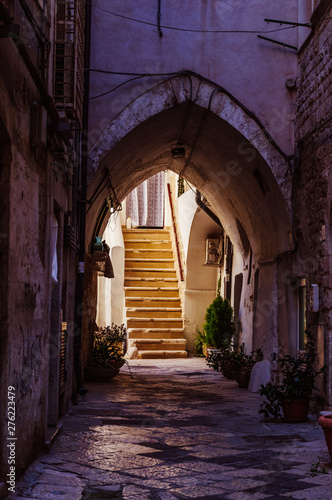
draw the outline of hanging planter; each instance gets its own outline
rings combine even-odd
[[[107,278],[114,278],[114,273],[112,264],[108,253],[104,251],[95,251],[91,256],[91,270],[96,271],[99,276],[103,276]]]
[[[177,197],[180,197],[183,193],[184,195],[184,179],[181,177],[179,177],[177,183],[178,184]]]
[[[323,429],[327,447],[332,461],[332,414],[330,415],[321,416],[318,421],[319,424],[322,428]]]

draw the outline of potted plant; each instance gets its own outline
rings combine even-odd
[[[198,327],[196,327],[196,334],[194,344],[195,356],[200,357],[206,356],[206,334],[204,328],[202,330]]]
[[[332,413],[328,415],[323,415],[319,418],[318,422],[319,424],[322,428],[323,429],[326,442],[331,459],[332,461]]]
[[[234,378],[233,373],[231,368],[233,363],[232,361],[233,355],[233,348],[231,343],[227,340],[223,340],[223,341],[220,345],[219,349],[213,349],[209,351],[207,358],[207,364],[215,370],[221,372],[225,377],[230,378]]]
[[[259,412],[267,418],[271,415],[275,418],[282,417],[281,408],[285,421],[294,422],[305,421],[308,415],[309,405],[313,390],[317,389],[315,383],[315,379],[319,374],[324,372],[325,366],[318,370],[315,369],[315,363],[317,356],[314,339],[311,332],[306,331],[307,339],[305,349],[296,356],[286,355],[278,358],[273,355],[273,360],[277,362],[277,369],[278,377],[276,382],[270,382],[264,386],[263,384],[259,392],[261,396],[265,396],[267,400],[262,403]]]
[[[207,309],[205,317],[205,322],[203,326],[206,334],[206,340],[209,345],[220,350],[225,341],[230,342],[235,332],[235,328],[233,308],[231,306],[228,300],[221,297],[219,292],[217,296]]]
[[[260,348],[254,350],[249,354],[245,354],[245,344],[243,343],[236,354],[235,361],[235,372],[236,370],[235,378],[240,388],[248,388],[249,383],[252,369],[255,364],[263,359],[263,354]]]
[[[234,379],[237,381],[240,388],[247,388],[249,383],[252,368],[257,361],[261,361],[263,356],[261,349],[257,349],[249,354],[245,354],[245,344],[240,345],[238,349],[234,348],[233,345],[225,340],[223,343],[219,352],[211,354],[208,359],[208,363],[214,370],[222,372],[226,378]]]
[[[112,326],[99,327],[94,333],[93,346],[88,365],[86,369],[86,375],[90,380],[107,381],[117,375],[125,362],[124,358],[127,333],[126,329],[123,325],[119,326],[112,323]]]

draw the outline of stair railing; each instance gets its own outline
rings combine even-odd
[[[177,234],[177,230],[175,222],[174,211],[171,193],[170,183],[167,183],[167,187],[170,206],[171,212],[172,224],[175,240],[176,249],[180,276],[181,281],[184,281],[181,258],[180,254],[178,238]]]

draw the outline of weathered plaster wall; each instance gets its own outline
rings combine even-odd
[[[316,22],[314,32],[302,49],[299,56],[296,124],[296,139],[300,154],[300,162],[294,177],[294,196],[296,236],[301,257],[301,274],[307,278],[307,289],[308,325],[312,330],[318,322],[325,324],[326,350],[326,361],[329,365],[327,378],[328,382],[328,403],[332,406],[332,360],[331,356],[332,350],[331,334],[332,328],[332,303],[331,258],[332,254],[331,209],[332,196],[331,189],[332,136],[331,119],[332,97],[332,42],[331,19],[332,14],[331,3],[327,1],[321,1],[313,17]],[[310,311],[309,284],[318,284],[320,288],[320,309],[318,314]]]
[[[2,48],[2,54],[0,62],[0,81],[1,95],[0,114],[10,136],[12,158],[5,196],[7,203],[8,231],[2,236],[7,240],[8,258],[8,271],[4,277],[8,284],[8,322],[1,324],[2,336],[7,339],[5,349],[1,350],[3,379],[1,384],[6,390],[9,385],[15,387],[16,397],[16,434],[19,439],[17,446],[17,475],[21,472],[25,466],[39,450],[45,434],[47,405],[46,397],[48,376],[47,355],[48,303],[48,283],[45,277],[45,268],[49,256],[47,250],[46,220],[48,212],[47,200],[45,195],[47,180],[43,166],[37,163],[29,146],[29,119],[31,102],[38,100],[38,94],[26,75],[22,61],[17,56],[15,45],[5,39],[0,41]],[[8,464],[6,458],[7,448],[2,447],[1,452],[3,461],[1,471],[6,471]],[[4,417],[1,421],[3,436],[7,436],[7,423]],[[14,77],[15,73],[24,75],[21,81]],[[7,402],[7,394],[4,394],[3,402]]]
[[[16,408],[15,429],[16,444],[15,455],[15,474],[17,479],[44,446],[47,425],[57,422],[72,394],[73,374],[72,357],[73,351],[73,326],[76,254],[68,249],[63,258],[64,215],[69,209],[68,199],[71,195],[72,188],[56,165],[58,160],[51,151],[51,143],[30,144],[31,107],[34,102],[42,106],[42,98],[13,39],[0,38],[0,112],[1,150],[0,157],[4,164],[0,169],[1,182],[0,193],[3,205],[0,212],[1,228],[1,247],[5,254],[1,262],[1,289],[8,294],[1,313],[1,346],[0,352],[2,420],[0,425],[1,443],[5,443],[8,436],[6,410],[8,385],[14,388]],[[56,298],[56,308],[52,307],[51,246],[52,219],[56,201],[62,223],[58,239],[59,270],[58,283],[59,292]],[[40,61],[36,38],[18,3],[12,2],[14,22],[19,24],[22,39],[33,62],[39,69]],[[65,393],[60,400],[58,371],[60,354],[59,343],[61,328],[61,308],[64,321],[68,322],[67,367],[67,384]],[[8,448],[2,445],[0,453],[0,481],[7,482],[8,462]],[[31,2],[31,7],[35,7],[36,18],[40,21],[41,6]],[[50,89],[53,83],[48,81],[45,72],[45,86]],[[50,36],[49,24],[45,23],[46,36]],[[49,375],[54,366],[53,379]],[[55,5],[50,1],[48,8]],[[6,142],[5,150],[2,141]]]
[[[102,276],[98,277],[98,297],[96,319],[97,326],[105,326],[114,323],[118,325],[124,323],[125,317],[124,282],[124,258],[125,254],[124,247],[124,243],[122,233],[120,216],[113,221],[109,220],[108,224],[104,232],[103,237],[110,248],[110,256],[114,273],[114,277],[109,279]]]

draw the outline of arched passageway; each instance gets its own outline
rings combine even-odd
[[[292,253],[292,238],[289,165],[286,157],[270,137],[268,133],[255,117],[238,102],[211,84],[197,78],[190,82],[185,75],[167,81],[139,97],[102,130],[98,139],[90,150],[89,165],[89,196],[92,202],[87,215],[87,246],[91,242],[96,226],[96,221],[108,195],[115,206],[122,201],[131,190],[152,175],[162,170],[171,170],[183,176],[202,193],[219,219],[243,262],[241,304],[243,318],[251,332],[254,346],[264,347],[267,355],[278,348],[278,325],[283,324],[283,333],[287,340],[287,313],[280,307],[287,295],[287,281],[278,279],[284,271],[282,257]],[[186,153],[184,158],[172,158],[171,147],[179,142],[184,146]],[[107,221],[107,217],[98,225],[99,235],[104,230]]]

